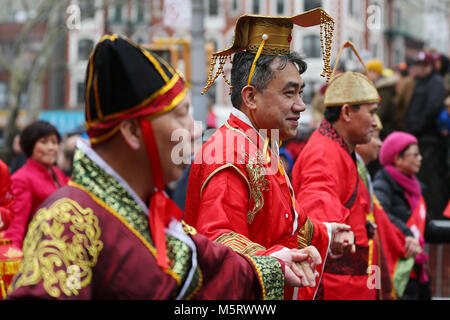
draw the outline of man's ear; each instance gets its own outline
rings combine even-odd
[[[340,115],[344,121],[345,122],[350,122],[352,115],[354,111],[352,110],[350,105],[348,104],[344,104],[342,107],[341,111],[341,115]]]
[[[131,120],[126,120],[122,121],[119,125],[119,130],[127,144],[131,149],[136,150],[140,149],[142,144],[142,131],[138,120],[136,119],[129,119]]]
[[[257,92],[257,90],[254,86],[248,85],[242,89],[241,93],[243,105],[247,107],[247,108],[251,110],[255,110],[256,108],[256,101],[255,97]]]

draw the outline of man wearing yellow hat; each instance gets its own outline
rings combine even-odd
[[[239,253],[275,256],[289,248],[299,248],[308,253],[320,252],[321,262],[325,262],[330,242],[333,253],[352,249],[353,235],[344,224],[326,224],[315,222],[307,217],[296,201],[289,179],[283,168],[278,153],[279,141],[296,136],[300,113],[306,109],[301,97],[304,85],[301,75],[306,70],[306,64],[297,54],[290,52],[291,31],[294,23],[303,26],[322,25],[325,35],[325,65],[328,66],[331,41],[332,20],[321,8],[292,17],[274,17],[247,15],[241,16],[237,22],[233,47],[215,54],[212,67],[219,58],[219,71],[214,78],[212,73],[207,84],[207,89],[218,75],[223,72],[223,66],[230,55],[234,53],[231,74],[231,100],[234,108],[227,122],[205,143],[195,159],[191,169],[187,194],[185,220],[211,239],[229,246]],[[301,292],[286,287],[285,298],[290,299],[312,299],[316,293],[317,282],[313,278]],[[321,273],[323,265],[315,262],[310,265]]]
[[[325,117],[319,127],[310,138],[296,162],[292,170],[293,186],[300,206],[313,218],[323,221],[344,223],[350,225],[355,235],[356,253],[352,255],[346,253],[335,259],[329,259],[326,263],[319,294],[322,299],[376,299],[376,287],[367,286],[369,278],[368,271],[369,239],[366,227],[366,215],[369,211],[369,203],[363,198],[364,184],[359,177],[356,165],[355,150],[356,145],[368,143],[372,137],[377,124],[374,116],[377,110],[379,100],[379,96],[373,83],[363,74],[354,72],[345,72],[332,77],[325,95]],[[344,47],[350,47],[357,53],[352,43],[347,42],[338,54],[338,61]]]
[[[171,157],[174,146],[179,144],[170,138],[175,129],[192,131],[193,121],[189,113],[189,103],[184,80],[165,61],[128,40],[115,35],[106,35],[99,42],[90,57],[86,75],[86,123],[90,144],[78,141],[71,184],[59,190],[45,201],[30,223],[23,247],[24,257],[21,267],[13,282],[10,298],[101,299],[279,299],[283,297],[284,283],[300,286],[305,272],[298,270],[294,262],[306,261],[309,257],[296,251],[285,251],[279,258],[242,256],[222,245],[213,243],[180,220],[182,213],[163,191],[167,183],[180,177],[183,167],[176,164]],[[187,138],[182,144],[191,144]]]

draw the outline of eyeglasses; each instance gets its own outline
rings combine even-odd
[[[422,155],[420,154],[422,153],[418,152],[416,153],[406,153],[405,152],[404,157],[410,156],[414,156],[412,157],[417,158]]]

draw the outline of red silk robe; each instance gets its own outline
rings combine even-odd
[[[290,183],[278,165],[279,158],[269,151],[270,163],[266,159],[267,155],[264,150],[264,142],[253,128],[232,113],[225,125],[218,129],[212,137],[205,143],[192,164],[188,185],[184,220],[212,240],[226,245],[238,252],[257,255],[269,255],[285,248],[301,248],[312,245],[318,249],[324,262],[328,249],[329,237],[327,227],[323,224],[307,218],[306,214],[294,199],[293,191],[289,187]],[[313,299],[316,290],[300,289],[300,296],[290,288],[286,288],[285,298]],[[318,271],[322,272],[322,266],[318,266]]]
[[[80,151],[76,150],[73,179],[70,185],[58,190],[45,200],[31,222],[23,245],[24,258],[21,268],[15,277],[8,298],[13,299],[29,298],[50,299],[243,299],[282,299],[284,286],[283,265],[278,260],[270,257],[255,257],[239,255],[225,246],[215,243],[200,235],[191,227],[172,221],[179,229],[173,228],[166,232],[166,239],[169,268],[166,272],[157,265],[156,256],[146,214],[122,184]]]
[[[308,215],[320,221],[344,223],[350,225],[355,235],[356,253],[352,254],[348,253],[337,259],[328,259],[325,268],[319,295],[325,300],[356,299],[371,300],[376,298],[376,288],[368,284],[368,268],[369,252],[368,237],[366,229],[366,215],[370,210],[370,204],[362,194],[366,192],[364,184],[359,177],[354,157],[349,152],[342,138],[327,121],[323,120],[318,130],[313,133],[302,152],[296,161],[292,170],[293,184],[298,202]]]
[[[10,222],[14,216],[14,212],[12,208],[14,201],[11,189],[11,180],[8,166],[4,162],[0,160],[0,232],[8,227]]]

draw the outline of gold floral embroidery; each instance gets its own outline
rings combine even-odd
[[[62,198],[57,201],[48,209],[40,209],[35,215],[29,226],[23,247],[24,259],[13,285],[14,289],[24,286],[37,285],[42,279],[44,288],[51,297],[58,298],[62,293],[68,296],[78,295],[79,291],[90,284],[92,277],[92,268],[96,265],[98,257],[103,247],[103,242],[99,240],[101,234],[98,219],[90,208],[83,208],[76,202],[68,198]],[[74,286],[70,270],[77,270],[77,281]]]
[[[247,213],[247,221],[249,224],[253,222],[256,213],[262,209],[264,205],[264,197],[263,192],[268,190],[269,180],[265,178],[266,172],[264,164],[265,161],[263,155],[258,151],[255,152],[255,157],[253,157],[247,153],[243,150],[244,153],[247,160],[246,166],[245,166],[250,182],[250,195],[253,200],[254,204],[252,209]]]

